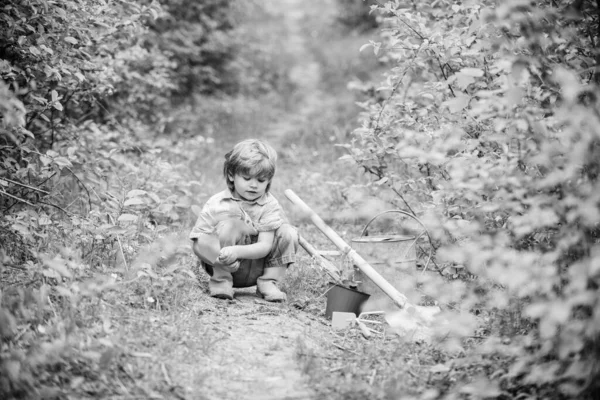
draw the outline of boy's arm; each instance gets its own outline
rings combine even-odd
[[[259,232],[257,242],[249,245],[237,245],[225,247],[221,250],[218,260],[224,264],[228,264],[240,259],[258,259],[266,257],[271,250],[273,244],[275,231],[262,231],[264,232]]]
[[[202,234],[198,234],[198,238],[193,241],[192,249],[197,256],[203,261],[211,265],[219,267],[224,266],[232,263],[230,262],[223,262],[223,260],[219,258],[220,246],[219,239],[214,235],[204,234],[200,233]]]

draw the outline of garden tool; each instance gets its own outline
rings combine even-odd
[[[392,300],[395,305],[401,309],[390,316],[394,316],[399,312],[404,318],[414,322],[418,329],[424,329],[429,327],[432,323],[432,317],[442,311],[439,307],[429,307],[417,306],[409,303],[407,297],[401,293],[393,286],[353,249],[330,227],[302,200],[290,189],[286,189],[284,193],[289,200],[303,211],[308,216],[318,229],[322,231],[336,246],[345,256],[352,260],[353,264],[357,267]]]
[[[380,324],[382,322],[365,319],[364,316],[371,315],[383,314],[383,312],[368,312],[362,313],[357,317],[354,313],[342,312],[332,312],[332,327],[335,329],[344,329],[351,325],[356,325],[360,330],[362,335],[366,338],[370,338],[374,334],[381,334],[382,332],[372,328],[368,327],[367,324]]]
[[[316,248],[306,241],[303,237],[299,235],[299,243],[302,248],[317,261],[334,282],[338,284],[342,284],[341,272],[329,261],[322,256]]]
[[[290,189],[286,189],[284,193],[290,201],[301,209],[305,214],[309,216],[311,220],[336,246],[344,254],[370,279],[385,293],[388,295],[399,308],[411,307],[407,300],[406,296],[399,292],[355,251],[330,227],[302,200]]]

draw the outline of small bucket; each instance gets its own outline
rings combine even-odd
[[[331,318],[333,312],[353,312],[356,316],[360,315],[363,304],[369,299],[370,295],[360,291],[338,285],[333,285],[327,293],[327,305],[325,314],[327,318]]]
[[[368,263],[372,265],[384,264],[412,270],[416,267],[416,255],[415,236],[393,235],[387,235],[385,236],[365,236],[358,238],[352,239],[352,248],[365,258]]]

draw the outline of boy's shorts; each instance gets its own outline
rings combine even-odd
[[[265,258],[252,260],[244,259],[240,260],[240,267],[236,272],[232,273],[233,281],[233,287],[242,288],[256,285],[258,278],[263,275],[265,268],[276,267],[286,267],[290,264],[296,262],[296,254],[298,246],[298,234],[295,228],[287,223],[283,223],[275,232],[273,245],[271,251]],[[202,266],[211,277],[213,274],[213,266],[202,261]],[[257,235],[245,237],[245,244],[257,243]]]

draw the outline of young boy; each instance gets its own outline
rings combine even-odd
[[[222,299],[233,299],[233,287],[247,287],[256,285],[258,294],[268,301],[279,302],[286,300],[286,295],[278,287],[285,275],[287,267],[295,262],[298,243],[298,237],[295,228],[288,224],[280,204],[269,191],[276,168],[277,154],[273,148],[260,140],[249,139],[236,144],[232,150],[226,154],[223,172],[228,188],[210,198],[204,206],[190,235],[193,245],[193,251],[200,259],[204,268],[211,277],[209,283],[210,296]]]

